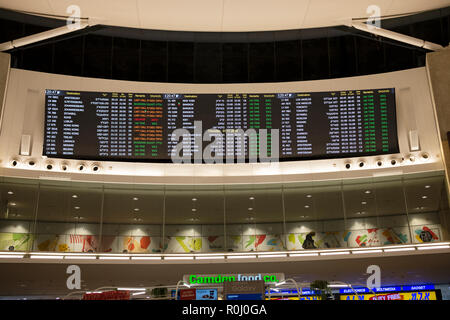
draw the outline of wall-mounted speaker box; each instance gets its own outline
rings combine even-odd
[[[28,156],[30,155],[31,139],[31,135],[22,135],[21,138],[20,151],[20,155]]]
[[[410,130],[409,133],[410,151],[416,151],[420,150],[419,138],[417,130]]]

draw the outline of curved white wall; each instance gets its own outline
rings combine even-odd
[[[321,180],[365,177],[439,170],[443,169],[431,95],[425,67],[408,70],[367,76],[325,80],[297,82],[246,84],[186,84],[152,83],[86,78],[42,73],[17,69],[11,69],[1,125],[0,142],[0,175],[33,178],[47,178],[88,181],[134,183],[183,184],[260,183]],[[95,162],[74,160],[48,159],[42,157],[44,118],[45,89],[117,92],[197,93],[227,93],[304,92],[384,88],[392,87],[396,89],[398,133],[400,154],[356,158],[286,162],[267,164],[163,164],[119,162],[108,161],[96,162],[102,168],[96,173],[89,169]],[[18,156],[22,134],[32,135],[31,156]],[[410,130],[418,130],[421,150],[410,153],[408,135]],[[84,163],[88,168],[81,173],[76,169],[79,163]],[[69,170],[65,172],[59,168],[64,161],[68,164]],[[55,166],[52,171],[47,170],[45,165],[50,162]],[[356,165],[362,160],[367,164],[361,169]],[[16,167],[12,167],[11,162],[15,158],[19,163]],[[345,169],[346,162],[353,164],[350,170]],[[379,160],[383,160],[383,166],[379,167],[375,164]],[[391,165],[390,159],[397,159],[397,165]],[[430,156],[425,160],[420,156],[425,153]],[[34,166],[28,166],[30,160],[36,161]],[[410,161],[411,155],[416,161]]]

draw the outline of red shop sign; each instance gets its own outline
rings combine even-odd
[[[184,289],[180,290],[180,300],[195,300],[196,298],[196,289]]]
[[[86,293],[84,294],[82,299],[85,300],[129,300],[130,298],[130,292],[128,291],[105,291],[107,292],[95,293]]]

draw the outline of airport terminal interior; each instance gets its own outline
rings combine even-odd
[[[77,300],[450,300],[450,1],[354,0],[245,1],[231,0],[112,1],[0,0],[0,300],[68,299]]]

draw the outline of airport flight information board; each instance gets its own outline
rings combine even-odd
[[[171,162],[177,144],[190,144],[191,148],[183,149],[182,155],[190,154],[193,158],[215,140],[204,141],[203,133],[207,130],[223,135],[223,148],[215,148],[213,155],[227,157],[243,157],[248,159],[251,152],[259,153],[261,129],[267,129],[267,152],[269,156],[277,153],[280,160],[291,160],[337,158],[395,153],[399,152],[397,134],[395,92],[393,88],[356,90],[326,92],[223,94],[179,94],[90,92],[63,90],[46,90],[45,105],[45,132],[43,154],[48,157],[93,160],[114,160]],[[226,138],[228,133],[237,131],[256,132],[256,136],[244,136],[244,143],[238,143],[238,138]],[[175,129],[185,129],[192,135],[178,139],[171,139]],[[271,150],[274,145],[278,150]]]

